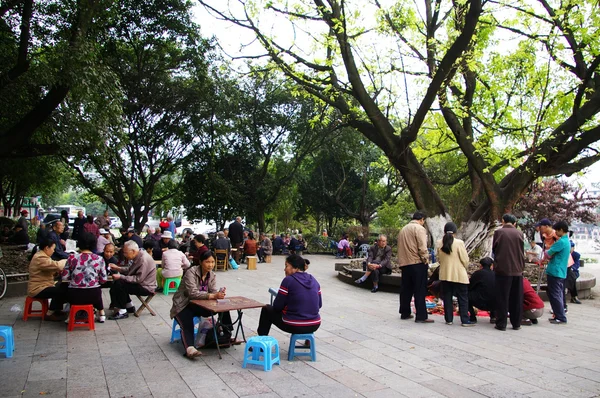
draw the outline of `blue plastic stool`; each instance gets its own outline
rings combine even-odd
[[[170,343],[181,340],[181,330],[178,323],[176,319],[173,319],[172,333]],[[198,332],[198,328],[200,321],[201,317],[194,317],[194,341],[196,337]]]
[[[14,336],[12,326],[0,326],[0,338],[3,338],[4,342],[0,342],[0,353],[4,352],[7,358],[12,358],[14,351]]]
[[[289,348],[288,355],[288,361],[292,361],[295,356],[310,356],[312,361],[316,361],[316,350],[315,345],[314,334],[292,334],[290,338]],[[300,346],[296,346],[296,340],[310,340],[310,347]],[[297,352],[296,350],[303,350]]]
[[[163,292],[166,297],[170,292],[173,293],[177,292],[179,286],[181,281],[181,276],[177,277],[171,278],[165,278],[164,281]],[[175,288],[171,288],[169,287],[172,281],[175,285]]]
[[[247,364],[263,365],[265,371],[271,371],[274,364],[280,364],[280,353],[278,341],[274,337],[268,336],[253,336],[246,342],[245,349],[244,359],[242,367],[246,368]],[[275,352],[273,356],[273,347],[275,347]],[[250,352],[250,347],[253,350]]]

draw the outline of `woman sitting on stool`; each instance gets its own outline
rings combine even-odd
[[[178,290],[173,297],[173,303],[170,313],[171,319],[175,318],[180,326],[181,332],[181,340],[185,350],[186,357],[194,358],[203,354],[194,347],[194,317],[211,317],[211,312],[191,303],[190,300],[198,300],[221,299],[225,298],[226,294],[225,287],[217,291],[216,275],[212,271],[215,265],[216,260],[214,254],[210,251],[205,251],[199,258],[200,264],[189,268],[184,274],[180,284]],[[229,312],[223,313],[221,321],[225,327],[230,327],[231,323],[231,318]]]
[[[272,305],[268,305],[262,308],[258,328],[258,336],[268,336],[272,323],[283,331],[293,334],[308,334],[313,333],[319,328],[321,321],[319,313],[322,303],[320,285],[314,277],[306,272],[309,262],[298,255],[292,254],[286,258],[285,267],[286,276],[281,283],[278,293]]]
[[[40,241],[39,246],[39,250],[33,257],[29,266],[28,296],[33,298],[44,299],[52,298],[49,309],[51,313],[45,315],[45,320],[54,321],[60,321],[64,319],[62,311],[64,302],[66,301],[66,286],[62,286],[61,282],[55,285],[54,279],[54,275],[61,272],[65,266],[66,260],[55,261],[50,258],[55,250],[56,245],[54,241],[47,237],[43,237]]]
[[[68,291],[68,300],[71,305],[92,305],[98,312],[97,322],[103,323],[106,320],[103,305],[101,285],[107,282],[107,275],[106,266],[103,257],[92,252],[97,246],[97,238],[91,233],[83,231],[78,242],[80,252],[72,254],[68,258],[67,263],[61,274],[62,280],[69,282]]]

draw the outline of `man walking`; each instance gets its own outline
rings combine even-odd
[[[524,238],[522,232],[515,228],[516,220],[515,215],[505,214],[502,218],[502,227],[495,231],[493,238],[492,249],[494,257],[495,286],[496,306],[496,324],[495,328],[502,331],[506,331],[507,321],[507,313],[510,312],[510,321],[514,330],[519,330],[521,326],[523,297],[523,272],[525,263],[524,254]]]
[[[426,309],[425,298],[427,291],[427,274],[429,257],[427,247],[427,234],[424,226],[426,215],[418,210],[412,217],[412,221],[401,230],[398,236],[398,253],[399,265],[402,271],[400,299],[400,309],[401,319],[409,319],[413,318],[410,305],[413,295],[416,313],[415,323],[433,323],[433,319],[428,319],[428,315]]]

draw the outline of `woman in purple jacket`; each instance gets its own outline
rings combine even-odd
[[[270,329],[273,324],[283,331],[294,334],[302,334],[313,333],[319,328],[321,321],[319,313],[322,303],[320,285],[313,276],[305,272],[309,262],[298,255],[292,254],[286,258],[285,267],[286,276],[281,283],[278,293],[272,305],[265,306],[261,311],[258,329],[258,335],[264,336],[269,334]]]

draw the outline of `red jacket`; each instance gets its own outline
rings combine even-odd
[[[526,311],[534,309],[540,309],[545,307],[543,302],[536,292],[532,287],[530,283],[527,279],[523,278],[523,298],[524,296],[523,305],[523,311]]]

